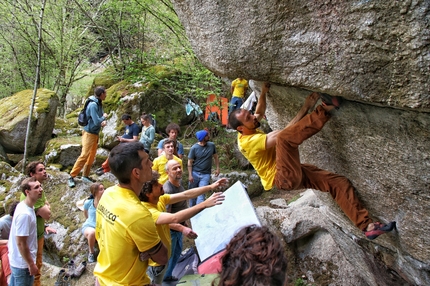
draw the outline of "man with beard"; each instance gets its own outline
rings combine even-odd
[[[266,106],[266,95],[270,87],[270,83],[264,83],[254,116],[246,109],[239,109],[232,112],[229,117],[230,126],[238,131],[238,144],[241,152],[253,166],[257,172],[266,191],[271,190],[274,184],[278,189],[288,190],[310,188],[330,193],[342,210],[359,229],[363,231],[366,237],[372,240],[380,235],[393,230],[395,222],[384,224],[372,221],[367,210],[361,204],[354,192],[354,188],[347,178],[318,168],[309,164],[301,164],[298,147],[307,139],[319,132],[331,116],[332,111],[339,108],[341,98],[314,92],[307,97],[304,104],[298,113],[283,130],[276,130],[266,134],[257,129],[260,125],[259,121],[264,117]],[[320,98],[323,103],[308,114]]]
[[[152,164],[148,155],[144,150],[143,144],[139,142],[131,142],[127,144],[120,144],[113,148],[109,155],[109,165],[112,173],[118,180],[118,184],[107,189],[101,198],[97,206],[96,221],[96,238],[100,251],[94,271],[96,278],[96,285],[149,285],[150,281],[146,274],[149,258],[163,266],[167,263],[167,249],[160,240],[150,212],[142,204],[138,197],[145,182],[151,180],[152,174],[151,168]]]
[[[212,161],[212,157],[214,159],[216,166],[215,176],[218,176],[220,171],[219,166],[219,162],[218,155],[216,152],[215,144],[213,142],[209,142],[209,134],[207,130],[201,130],[195,133],[198,141],[191,148],[188,156],[188,160],[187,164],[189,176],[189,189],[199,187],[208,186],[211,178]],[[196,198],[190,199],[189,204],[190,207],[200,203],[205,200],[205,194],[201,194]]]

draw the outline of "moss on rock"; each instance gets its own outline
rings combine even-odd
[[[28,117],[29,113],[29,106],[30,106],[33,94],[33,90],[23,90],[9,97],[4,98],[0,100],[0,125],[2,128],[10,131],[14,126],[24,118]],[[46,89],[42,88],[37,90],[35,104],[33,111],[33,115],[37,118],[43,113],[47,113],[50,109],[49,105],[51,97],[57,97],[56,92]]]

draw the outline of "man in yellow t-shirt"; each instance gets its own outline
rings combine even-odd
[[[164,184],[168,179],[168,175],[166,171],[165,166],[169,160],[173,159],[178,162],[181,166],[182,168],[182,160],[178,157],[173,154],[174,150],[174,141],[170,139],[165,139],[163,143],[163,151],[160,156],[156,158],[153,162],[153,164],[152,169],[156,171],[160,174],[159,182],[160,184]]]
[[[106,190],[97,207],[96,222],[96,237],[100,250],[97,264],[93,273],[97,277],[96,284],[103,285],[149,285],[150,281],[146,274],[149,258],[164,266],[168,260],[168,251],[159,238],[151,214],[142,204],[138,197],[145,182],[151,179],[151,163],[142,143],[138,142],[131,142],[127,144],[120,144],[113,148],[109,155],[109,163],[111,170],[120,183]]]
[[[156,225],[157,231],[163,243],[169,250],[168,256],[170,257],[171,240],[170,229],[182,232],[186,236],[191,239],[197,238],[197,234],[187,227],[181,224],[181,222],[191,218],[202,210],[222,203],[224,196],[221,192],[215,193],[209,198],[198,206],[193,207],[174,213],[170,213],[166,212],[166,205],[172,204],[194,198],[209,191],[225,185],[228,179],[223,178],[210,185],[185,191],[181,193],[173,194],[164,194],[163,186],[158,182],[159,176],[158,172],[152,171],[152,180],[145,184],[139,197],[143,201],[143,205],[149,210]],[[164,274],[167,269],[166,265],[161,265],[150,260],[149,263],[148,274],[151,279],[151,283],[157,285],[161,285],[164,277]]]
[[[357,227],[362,230],[367,238],[372,240],[380,235],[393,230],[395,226],[395,222],[384,224],[372,221],[367,210],[363,207],[355,193],[354,187],[347,178],[318,168],[309,164],[301,164],[298,147],[307,139],[319,132],[330,118],[332,112],[340,106],[341,98],[315,92],[309,95],[298,113],[283,130],[276,130],[266,134],[257,129],[260,125],[259,121],[264,117],[266,106],[266,95],[270,87],[270,83],[264,83],[256,109],[255,114],[251,114],[247,109],[236,110],[229,115],[229,125],[238,131],[238,143],[240,151],[253,165],[260,177],[265,190],[270,190],[275,184],[278,189],[288,190],[310,188],[330,193],[333,198],[344,212]],[[310,112],[320,98],[323,103]]]
[[[246,92],[248,88],[248,81],[242,78],[238,78],[231,82],[231,89],[232,97],[230,103],[229,114],[233,111],[240,108],[242,106]]]

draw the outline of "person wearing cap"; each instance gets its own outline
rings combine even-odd
[[[209,134],[207,130],[201,130],[196,133],[196,137],[198,142],[193,145],[190,149],[187,166],[189,175],[189,189],[206,186],[210,183],[212,168],[212,158],[214,159],[216,166],[215,175],[218,176],[220,172],[219,165],[219,160],[215,145],[213,142],[209,142]],[[189,204],[190,207],[200,203],[205,200],[205,195],[203,194],[196,198],[190,199]]]

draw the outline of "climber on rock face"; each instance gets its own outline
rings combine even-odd
[[[372,221],[367,210],[362,205],[355,194],[354,188],[348,179],[342,176],[320,169],[313,165],[301,163],[298,147],[304,141],[320,131],[325,124],[331,117],[331,113],[338,109],[341,103],[341,98],[314,92],[307,97],[304,104],[297,114],[283,130],[276,130],[266,134],[259,130],[260,121],[264,116],[266,108],[266,95],[270,88],[270,83],[264,83],[254,115],[245,109],[239,109],[232,112],[229,117],[229,123],[232,128],[238,131],[238,143],[241,153],[246,157],[256,170],[266,191],[271,190],[274,184],[278,189],[289,190],[310,188],[330,193],[342,210],[359,229],[363,231],[368,239],[374,239],[382,234],[394,230],[395,222],[384,224]],[[313,110],[315,105],[320,98],[322,103]]]

